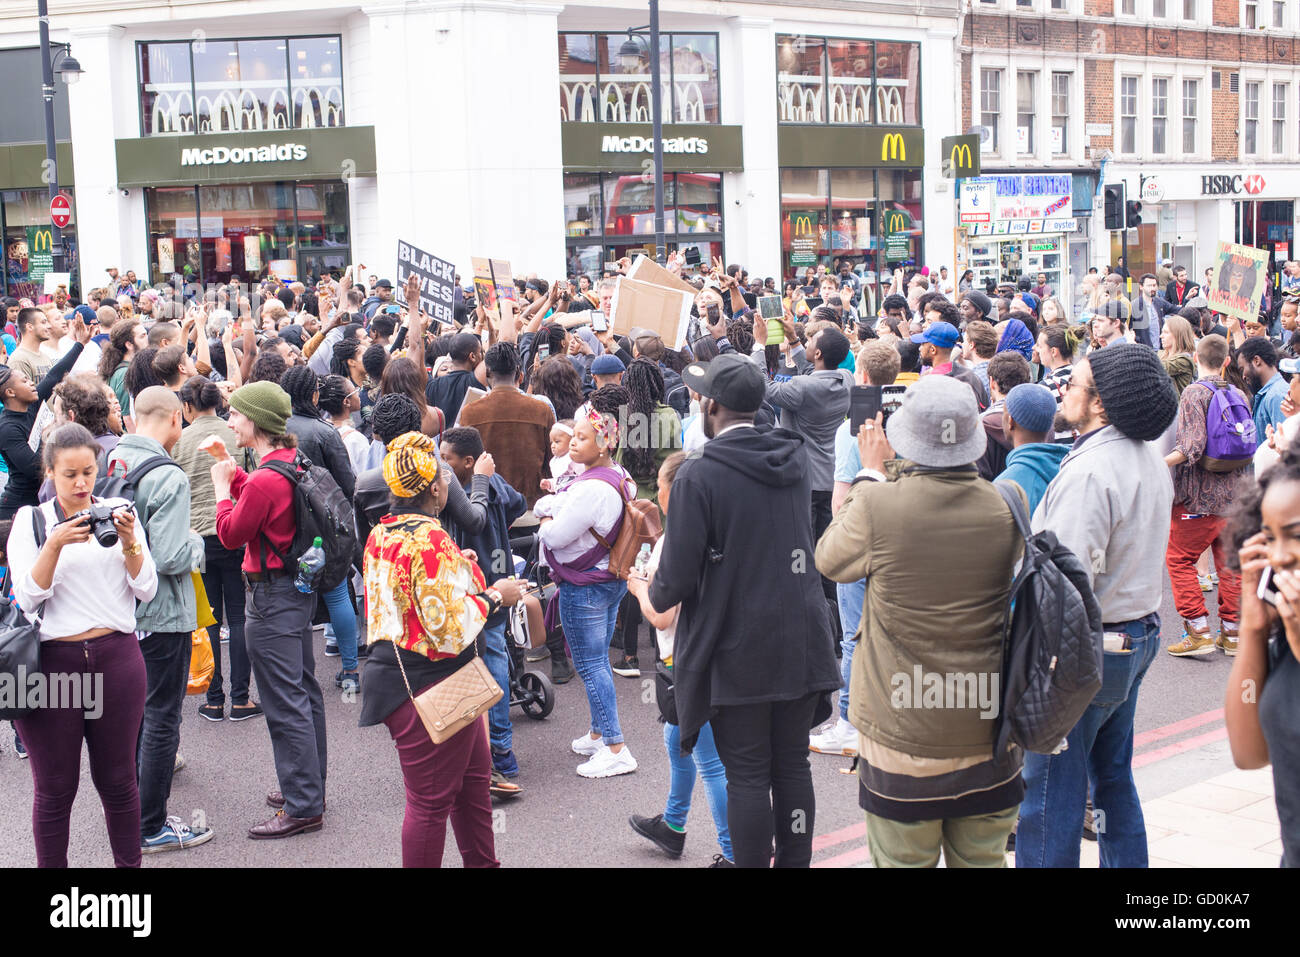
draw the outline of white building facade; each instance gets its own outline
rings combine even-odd
[[[605,262],[653,245],[649,46],[645,3],[566,4],[512,0],[419,0],[365,4],[217,0],[203,5],[105,8],[80,2],[57,3],[50,22],[54,44],[68,44],[85,71],[81,83],[58,89],[69,118],[58,178],[74,194],[73,248],[82,288],[102,283],[111,265],[156,282],[178,275],[202,283],[275,274],[310,279],[322,270],[361,262],[367,274],[392,277],[399,238],[456,263],[467,283],[471,256],[510,260],[517,273],[598,275]],[[960,130],[956,70],[957,0],[840,3],[831,10],[785,3],[664,1],[661,12],[667,245],[685,251],[691,265],[719,256],[760,276],[784,277],[846,260],[867,279],[901,266],[952,264],[955,210],[951,181],[939,176],[939,140]],[[41,193],[30,162],[44,151],[26,131],[22,142],[0,143],[0,172],[0,190]],[[0,75],[7,55],[28,57],[37,40],[35,16],[0,12]],[[30,226],[31,210],[0,222],[7,240]]]

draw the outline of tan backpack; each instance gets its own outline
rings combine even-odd
[[[597,468],[584,473],[583,478],[604,481],[616,488],[624,503],[623,515],[615,527],[617,534],[612,544],[592,527],[589,531],[602,547],[609,550],[609,571],[619,579],[627,580],[644,543],[653,545],[663,533],[662,520],[658,507],[654,502],[628,497],[621,477],[613,469]]]

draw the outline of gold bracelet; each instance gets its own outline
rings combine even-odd
[[[125,557],[133,557],[141,554],[143,550],[143,544],[138,541],[129,547],[123,546],[122,551]]]

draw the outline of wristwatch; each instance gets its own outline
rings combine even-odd
[[[133,557],[142,553],[143,549],[143,544],[138,541],[129,547],[123,546],[122,551],[125,557]]]

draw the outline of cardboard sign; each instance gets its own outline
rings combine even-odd
[[[1218,313],[1237,318],[1243,322],[1257,319],[1267,279],[1268,251],[1251,247],[1220,242],[1217,246],[1214,262],[1214,270],[1207,296],[1209,308]]]
[[[394,285],[396,301],[405,306],[405,289],[408,278],[413,274],[420,279],[420,309],[437,322],[453,326],[453,296],[455,284],[455,268],[453,264],[430,254],[399,239],[397,261],[397,271]]]
[[[648,257],[639,255],[626,275],[627,278],[641,281],[687,293],[693,299],[697,292],[694,286],[677,276]]]
[[[490,260],[492,281],[495,288],[495,295],[498,318],[502,320],[506,318],[507,307],[506,302],[517,303],[517,290],[513,280],[512,268],[507,260]]]
[[[611,316],[614,327],[625,334],[634,328],[643,328],[655,333],[671,348],[680,348],[685,342],[695,290],[689,292],[623,276],[619,278],[611,306]]]
[[[67,289],[69,285],[71,272],[51,272],[46,272],[43,276],[43,293],[47,295],[53,295],[57,290],[61,286]]]

